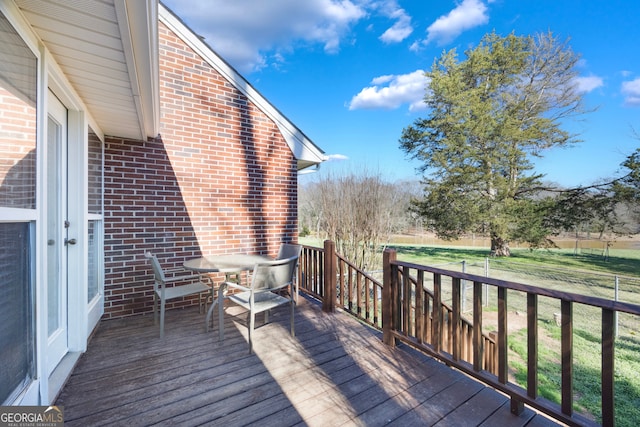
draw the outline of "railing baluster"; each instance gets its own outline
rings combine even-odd
[[[473,288],[473,295],[474,293],[473,303],[473,367],[475,371],[481,371],[483,366],[483,348],[482,325],[482,283],[480,282],[474,281]]]
[[[351,265],[348,265],[347,272],[347,286],[349,291],[348,292],[348,307],[349,311],[353,311],[353,301],[354,303],[353,288],[354,284],[352,278],[353,273]]]
[[[402,271],[398,270],[395,281],[393,290],[394,292],[393,296],[394,310],[394,317],[393,326],[394,330],[402,332],[403,331],[402,318],[402,302],[401,297],[403,276],[405,271],[407,268],[403,266]]]
[[[423,288],[424,276],[424,271],[418,269],[417,276],[417,281],[415,289],[416,296],[415,311],[415,322],[416,338],[419,343],[424,343],[424,330],[425,322],[424,315],[425,317],[424,306],[424,292]]]
[[[364,295],[365,299],[364,304],[365,311],[364,316],[367,321],[370,321],[370,294],[369,287],[370,281],[366,278],[365,277],[364,284]]]
[[[378,314],[379,307],[378,300],[379,296],[378,295],[378,289],[375,283],[372,284],[373,290],[373,321],[376,327],[381,327],[381,325],[379,321],[380,320],[380,316]],[[382,295],[380,295],[381,299]]]
[[[614,379],[615,345],[615,311],[607,309],[602,309],[602,352],[601,356],[602,360],[601,374],[602,388],[602,425],[608,426],[614,424]]]
[[[410,269],[405,268],[402,280],[402,330],[405,336],[410,336],[411,334],[410,311],[411,313],[411,286]]]
[[[452,296],[453,300],[452,303],[453,312],[451,317],[448,321],[452,323],[451,330],[452,328],[452,355],[454,360],[459,360],[461,357],[460,326],[461,310],[461,278],[453,278],[452,283]]]
[[[360,275],[356,273],[356,313],[360,316],[362,312],[362,290],[361,275]]]
[[[498,291],[498,378],[499,382],[505,384],[508,379],[508,363],[507,340],[507,289],[499,286]]]
[[[441,287],[441,274],[434,273],[433,279],[434,285],[434,295],[432,319],[432,325],[433,329],[432,333],[434,350],[439,353],[442,348],[443,317],[442,312]]]
[[[399,267],[392,263],[396,261],[396,251],[385,250],[383,253],[383,269],[382,308],[382,319],[383,341],[386,345],[393,347],[396,341],[393,332],[394,327],[393,320],[394,316],[393,299],[394,289],[396,286],[395,280],[396,281]]]
[[[433,328],[432,330],[433,310],[433,300],[431,295],[423,291],[426,295],[425,307],[424,309],[425,329],[424,334],[425,332],[425,341],[429,343],[432,342],[433,334],[432,336]]]
[[[345,307],[345,293],[344,266],[344,262],[340,261],[338,264],[338,271],[340,295],[340,307],[343,308]]]
[[[528,396],[534,399],[537,397],[538,381],[538,329],[537,325],[538,313],[538,295],[531,293],[527,293],[527,309],[528,341],[527,359],[528,357],[527,384],[527,390]]]
[[[573,391],[573,365],[572,361],[573,333],[573,327],[572,310],[573,306],[571,301],[561,300],[561,307],[561,379],[562,388],[561,395],[561,409],[564,414],[568,415],[572,415]]]

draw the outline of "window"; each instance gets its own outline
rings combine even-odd
[[[18,34],[4,15],[0,13],[0,100],[0,367],[0,403],[9,404],[33,378],[35,365],[34,354],[35,342],[34,315],[33,244],[32,240],[36,214],[36,130],[37,58]]]

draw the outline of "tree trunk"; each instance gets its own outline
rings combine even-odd
[[[494,233],[491,233],[491,255],[497,257],[506,257],[510,256],[510,249],[507,241],[501,237]]]

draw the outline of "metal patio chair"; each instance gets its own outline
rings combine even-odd
[[[302,252],[302,245],[297,244],[285,243],[281,243],[278,254],[276,258],[279,260],[288,258],[295,257],[299,258]],[[299,287],[297,273],[298,263],[296,263],[296,271],[294,271],[293,279],[295,287],[296,298],[295,302],[298,303]]]
[[[265,324],[268,323],[268,311],[283,304],[290,304],[290,322],[291,336],[295,335],[294,319],[295,309],[295,288],[293,279],[298,259],[298,256],[277,260],[267,261],[256,264],[253,270],[249,287],[233,282],[223,282],[218,290],[218,301],[227,301],[242,307],[248,311],[247,325],[248,329],[249,353],[253,352],[252,338],[255,327],[255,317],[257,313],[265,312]],[[219,303],[219,340],[224,341],[224,303]],[[277,292],[283,289],[289,287],[289,292],[285,297]],[[229,290],[235,290],[240,292],[224,294]]]
[[[158,324],[158,299],[160,303],[160,338],[164,337],[165,308],[167,300],[174,299],[196,294],[199,294],[199,304],[201,313],[206,308],[206,304],[209,296],[214,297],[213,284],[209,277],[196,273],[190,272],[181,268],[163,270],[156,256],[151,253],[147,252],[145,256],[151,264],[154,276],[154,324]],[[175,286],[166,286],[171,284]]]

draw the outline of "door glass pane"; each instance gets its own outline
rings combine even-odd
[[[0,12],[0,84],[0,207],[35,209],[36,171],[36,103],[37,81],[37,59],[13,28],[4,15]]]
[[[99,293],[101,288],[102,272],[102,230],[103,198],[103,146],[97,135],[89,127],[88,134],[88,212],[91,218],[88,225],[88,235],[89,239],[88,246],[88,302],[91,302]]]
[[[60,213],[60,202],[61,186],[59,180],[58,166],[60,162],[61,127],[49,116],[48,121],[48,137],[47,144],[48,154],[47,158],[48,190],[47,194],[48,208],[48,247],[47,279],[48,293],[48,336],[60,328],[60,320],[61,294],[59,285],[60,281],[60,244],[63,240]]]
[[[100,259],[101,250],[102,222],[103,221],[91,220],[88,224],[88,296],[87,302],[91,302],[94,297],[99,294],[100,286],[100,282],[102,275],[100,270],[102,263]]]
[[[90,214],[103,214],[102,202],[103,186],[103,156],[102,143],[96,134],[89,128],[88,137],[88,209]]]
[[[0,223],[0,366],[0,403],[7,402],[15,390],[19,391],[26,382],[33,377],[33,310],[32,289],[29,254],[30,240],[30,223]]]

